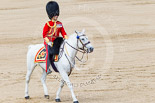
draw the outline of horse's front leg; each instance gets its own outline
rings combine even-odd
[[[57,92],[55,101],[57,102],[61,102],[60,97],[60,92],[61,92],[65,82],[63,79],[60,81],[60,86]]]
[[[73,103],[79,103],[74,93],[72,83],[71,83],[67,74],[63,69],[62,71],[61,69],[60,74],[62,77],[64,81],[65,81],[71,92],[73,100]]]

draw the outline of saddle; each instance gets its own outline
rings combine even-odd
[[[49,57],[52,68],[56,71],[54,72],[58,72],[57,68],[56,68],[54,63],[55,59],[55,56],[60,54],[59,53],[60,49],[59,51],[61,45],[63,42],[64,41],[62,37],[58,37],[54,40],[53,45],[53,47],[50,46],[48,47],[49,51],[48,49],[49,55]],[[37,63],[45,63],[46,62],[45,58],[46,60],[46,49],[47,48],[44,47],[40,48],[35,57],[35,58],[34,62]],[[59,61],[59,58],[58,59]]]
[[[54,40],[53,45],[53,47],[52,47],[48,45],[48,49],[50,60],[52,60],[53,62],[56,61],[54,60],[59,61],[55,59],[58,59],[60,59],[58,57],[59,53],[60,49],[59,51],[61,45],[63,41],[63,38],[62,37],[58,37]]]

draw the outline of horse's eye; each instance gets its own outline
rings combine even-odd
[[[84,38],[82,38],[82,41],[84,41]]]

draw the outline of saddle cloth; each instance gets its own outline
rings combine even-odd
[[[42,47],[42,49],[41,47],[35,56],[35,58],[34,62],[37,63],[45,63],[46,62],[45,58],[46,60],[46,51],[45,47]],[[51,62],[51,65],[55,72],[59,72],[58,71],[54,63],[55,62]]]
[[[47,61],[45,60],[46,56],[46,50],[44,46],[40,49],[39,50],[36,55],[35,57],[35,61],[33,62],[37,63],[41,63],[39,62],[43,63]]]

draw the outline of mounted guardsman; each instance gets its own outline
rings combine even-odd
[[[27,55],[27,70],[25,88],[25,99],[29,99],[30,98],[29,93],[29,84],[32,73],[37,65],[39,65],[42,69],[43,70],[42,74],[41,81],[43,85],[44,93],[45,98],[49,99],[48,88],[47,90],[46,81],[47,74],[49,74],[51,72],[49,68],[48,70],[51,60],[51,53],[53,57],[53,55],[57,55],[59,54],[59,60],[55,59],[56,56],[55,56],[51,64],[51,65],[55,72],[56,70],[61,76],[60,85],[57,91],[55,101],[57,102],[61,102],[60,98],[60,94],[62,90],[65,82],[69,89],[70,89],[73,101],[73,103],[79,103],[74,93],[73,86],[69,78],[69,77],[74,67],[75,69],[75,58],[78,58],[77,55],[78,52],[80,52],[84,55],[85,54],[92,53],[94,49],[85,33],[85,31],[83,28],[82,32],[79,32],[75,31],[75,33],[71,34],[68,39],[66,39],[67,37],[61,22],[57,21],[57,19],[59,15],[59,7],[57,3],[53,1],[49,1],[51,2],[48,2],[46,7],[47,13],[51,21],[47,22],[45,25],[43,32],[44,44],[41,44],[29,45]],[[60,38],[59,35],[60,31],[63,37],[64,38]],[[64,42],[62,43],[60,43],[64,40],[62,39],[65,38]],[[81,60],[77,59],[82,62],[82,58]],[[60,46],[60,50],[58,49]],[[57,52],[60,51],[60,53]],[[55,65],[55,70],[54,68]],[[45,49],[46,47],[46,51]],[[51,52],[52,50],[52,54]],[[47,52],[47,56],[46,54]]]
[[[46,6],[46,11],[50,20],[51,21],[48,21],[45,25],[43,29],[43,35],[44,43],[46,50],[46,70],[47,74],[51,73],[52,72],[49,68],[48,70],[50,63],[50,62],[52,58],[54,62],[58,61],[58,55],[53,55],[51,59],[51,54],[50,56],[49,52],[49,47],[50,49],[53,45],[53,41],[58,37],[59,37],[59,34],[60,32],[64,39],[67,39],[67,35],[61,22],[59,21],[57,21],[59,14],[59,6],[57,2],[53,1],[49,1]]]

